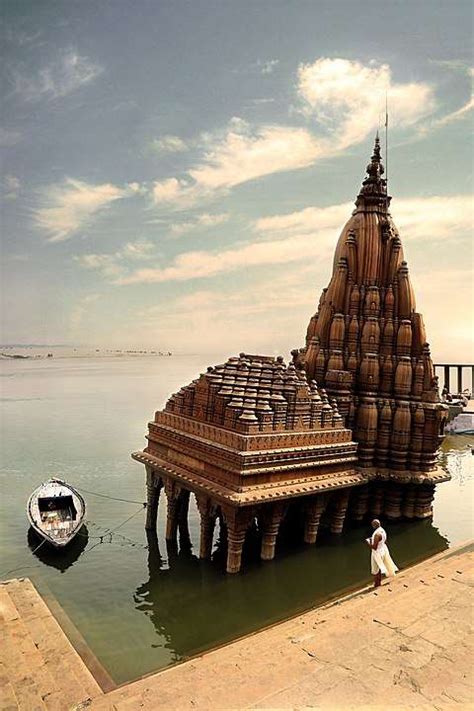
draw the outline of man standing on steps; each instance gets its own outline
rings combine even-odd
[[[378,588],[381,584],[382,573],[386,576],[394,576],[398,569],[391,557],[386,543],[387,537],[386,531],[382,527],[379,519],[373,519],[372,524],[374,531],[371,537],[365,540],[371,549],[371,571],[374,576],[374,588]]]

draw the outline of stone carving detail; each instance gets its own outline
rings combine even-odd
[[[405,470],[429,472],[435,467],[436,453],[442,438],[447,409],[440,401],[422,315],[416,312],[415,299],[399,235],[389,211],[390,204],[380,152],[380,143],[377,135],[372,157],[356,203],[356,208],[342,231],[336,249],[333,274],[328,287],[323,291],[317,311],[309,321],[305,348],[293,352],[294,365],[305,368],[309,380],[315,379],[338,403],[359,444],[359,466],[368,468],[379,465],[390,468],[394,473]],[[333,368],[336,362],[340,373],[339,382],[334,376]],[[348,398],[352,398],[353,414],[349,412]],[[420,404],[413,413],[411,403],[416,401]],[[344,393],[338,382],[345,383]]]

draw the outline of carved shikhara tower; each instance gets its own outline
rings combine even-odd
[[[294,364],[285,365],[282,358],[242,354],[212,368],[174,395],[149,424],[146,449],[131,456],[146,466],[148,506],[147,529],[155,529],[160,491],[164,489],[167,499],[166,539],[173,544],[179,535],[186,542],[189,496],[194,493],[201,519],[200,558],[211,557],[214,526],[219,519],[222,537],[227,538],[227,572],[240,570],[243,543],[248,529],[256,524],[261,534],[261,558],[273,559],[279,527],[291,506],[294,518],[303,524],[305,543],[315,543],[321,521],[334,533],[340,533],[346,520],[360,521],[366,516],[383,516],[392,520],[430,517],[435,485],[450,476],[435,466],[448,408],[441,404],[422,317],[415,309],[415,300],[398,232],[392,221],[377,136],[372,158],[352,215],[341,234],[336,249],[332,278],[308,327],[305,347],[292,352]]]
[[[364,470],[370,480],[394,482],[385,513],[394,518],[412,513],[414,500],[433,492],[435,483],[450,478],[436,468],[437,450],[443,438],[447,407],[441,403],[422,316],[416,312],[415,299],[399,234],[389,211],[390,203],[380,153],[380,143],[377,135],[372,157],[351,217],[342,230],[335,252],[332,278],[321,296],[317,312],[311,319],[307,330],[306,347],[292,353],[296,365],[305,369],[309,379],[315,379],[338,403],[340,411],[358,443],[358,467]],[[409,483],[417,486],[400,488],[395,485]]]

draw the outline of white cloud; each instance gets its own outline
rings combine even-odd
[[[43,191],[42,196],[43,205],[34,212],[35,223],[48,235],[47,242],[59,242],[68,239],[75,233],[86,225],[94,215],[110,205],[114,201],[125,197],[131,193],[128,188],[124,189],[109,183],[94,185],[78,180],[68,178],[61,184],[53,185]]]
[[[192,205],[201,200],[210,200],[241,184],[280,172],[304,168],[312,165],[319,159],[338,153],[366,139],[379,125],[384,112],[386,91],[389,99],[391,125],[406,127],[415,124],[434,110],[435,102],[432,87],[423,82],[397,83],[392,79],[390,67],[372,62],[367,65],[351,60],[322,58],[311,64],[299,65],[296,88],[300,103],[300,111],[309,119],[316,118],[319,124],[319,135],[305,127],[266,124],[254,127],[239,118],[233,118],[224,132],[203,136],[201,157],[197,164],[188,168],[183,177],[174,177],[155,182],[154,199],[157,205],[181,209]],[[269,60],[268,68],[275,66],[276,60]]]
[[[164,135],[159,138],[155,138],[152,142],[152,148],[156,151],[160,153],[171,153],[182,152],[186,150],[188,146],[184,140],[177,136],[171,135]]]
[[[229,217],[228,213],[215,214],[203,213],[196,218],[195,220],[186,222],[172,224],[170,229],[172,234],[176,236],[180,236],[188,232],[198,229],[215,227],[228,221]]]
[[[419,133],[422,135],[427,133],[430,131],[458,121],[467,118],[474,109],[474,98],[473,96],[461,107],[455,111],[448,114],[430,123],[427,127],[424,126],[420,127]]]
[[[139,269],[117,279],[115,283],[119,285],[142,283],[158,283],[174,281],[186,281],[211,277],[221,274],[267,265],[285,264],[328,256],[333,245],[335,237],[334,230],[322,230],[317,239],[307,244],[306,235],[292,235],[284,238],[264,241],[260,240],[248,243],[240,244],[232,248],[220,251],[192,251],[181,253],[169,265]]]
[[[456,195],[452,196],[437,196],[417,198],[404,198],[393,200],[391,207],[391,214],[400,232],[402,241],[413,240],[441,240],[462,236],[472,230],[473,216],[473,201],[471,195]],[[351,203],[342,203],[323,208],[311,207],[291,213],[257,219],[254,224],[254,229],[271,237],[300,234],[314,234],[316,239],[322,230],[341,230],[354,208]]]
[[[334,249],[340,230],[352,212],[352,204],[342,203],[323,208],[309,207],[297,212],[261,218],[255,221],[252,227],[257,236],[254,241],[242,242],[223,250],[198,250],[182,252],[169,263],[131,269],[126,249],[114,254],[86,255],[77,259],[83,266],[98,270],[118,285],[149,283],[182,282],[213,277],[218,275],[256,267],[329,259]],[[436,241],[463,238],[472,227],[472,201],[470,196],[460,195],[396,200],[391,212],[401,233],[402,241]],[[142,251],[141,256],[157,261],[152,246]]]
[[[20,191],[21,185],[20,180],[16,176],[10,175],[6,175],[3,180],[3,198],[7,200],[15,200],[18,196]]]
[[[14,92],[28,102],[34,102],[44,98],[51,99],[61,98],[92,82],[102,73],[103,69],[88,58],[79,54],[75,49],[71,48],[61,52],[57,59],[39,70],[36,75],[27,74],[24,69],[14,69],[11,73],[14,88]]]
[[[178,200],[182,197],[182,193],[186,188],[186,183],[174,177],[160,181],[155,181],[153,185],[153,189],[152,193],[155,204],[164,203],[172,203]]]
[[[422,82],[394,83],[389,65],[372,62],[365,66],[361,62],[338,58],[320,58],[313,63],[300,65],[298,71],[298,93],[301,100],[301,109],[304,114],[314,116],[322,126],[330,131],[334,138],[338,150],[345,149],[362,141],[379,126],[381,116],[385,109],[385,96],[388,95],[390,118],[390,125],[404,127],[412,125],[434,110],[435,102],[432,86]]]
[[[274,235],[278,234],[282,235],[287,234],[306,234],[311,231],[315,233],[320,230],[341,228],[350,215],[353,208],[352,203],[343,203],[322,208],[314,207],[308,207],[300,211],[286,214],[260,218],[254,222],[254,227],[255,231]]]
[[[276,68],[279,65],[280,61],[279,59],[273,59],[262,62],[259,63],[261,67],[261,73],[264,75],[271,74]]]
[[[155,244],[146,240],[136,240],[138,241],[128,243],[121,249],[113,253],[92,253],[73,257],[82,267],[100,272],[105,278],[110,279],[119,277],[126,274],[127,265],[131,263],[146,259],[155,253]]]
[[[148,191],[146,186],[137,182],[131,182],[127,184],[127,188],[129,189],[130,193],[138,195],[143,195],[147,194]]]
[[[223,139],[212,146],[204,155],[202,163],[188,171],[192,179],[202,188],[213,190],[232,187],[269,174],[310,166],[320,153],[320,148],[314,136],[305,128],[270,125],[265,125],[252,130],[248,124],[242,122],[230,127]]]
[[[170,178],[154,183],[153,195],[155,203],[181,208],[190,206],[200,200],[205,200],[227,191],[231,188],[251,180],[274,173],[308,166],[312,164],[320,152],[318,142],[307,129],[303,128],[267,125],[252,129],[243,119],[233,118],[223,136],[216,137],[205,136],[205,149],[200,163],[188,170],[185,179]]]
[[[451,196],[436,196],[420,198],[404,198],[395,200],[392,205],[391,212],[395,222],[399,228],[402,240],[423,240],[436,241],[450,239],[456,239],[472,232],[473,224],[473,199],[471,195],[455,195]]]

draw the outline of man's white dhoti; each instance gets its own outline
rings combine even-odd
[[[380,535],[380,539],[375,550],[371,549],[371,571],[374,576],[380,571],[384,576],[394,576],[398,569],[391,557],[389,551],[387,544],[386,546],[387,535],[385,531],[382,527],[378,527],[374,532],[371,538],[371,542],[373,546],[375,537],[378,533]]]

